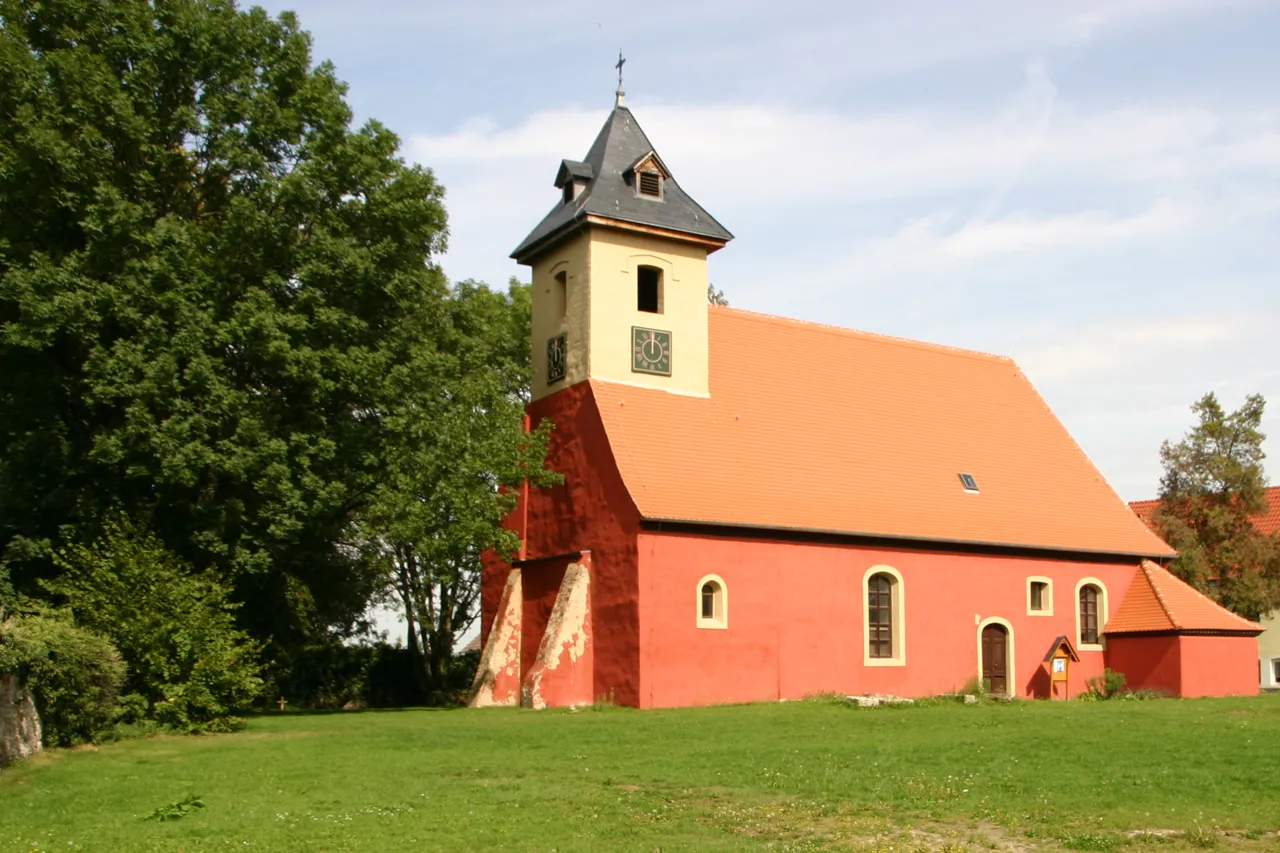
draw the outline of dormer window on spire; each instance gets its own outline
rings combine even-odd
[[[664,181],[670,177],[670,173],[655,152],[651,150],[633,163],[624,176],[628,183],[633,187],[637,197],[660,201],[664,200]]]
[[[563,160],[557,173],[555,184],[562,192],[562,200],[565,205],[571,203],[581,195],[594,176],[594,170],[591,164],[577,161]]]

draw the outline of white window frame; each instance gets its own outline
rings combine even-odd
[[[1046,576],[1028,576],[1026,580],[1026,611],[1028,616],[1054,616],[1054,610],[1053,589],[1054,585],[1052,579]],[[1034,583],[1043,583],[1046,587],[1042,596],[1043,609],[1035,610],[1032,606],[1032,587]]]
[[[696,627],[700,629],[728,629],[728,598],[727,585],[722,577],[716,574],[706,574],[698,581],[695,588],[696,610]],[[718,590],[714,597],[713,617],[704,617],[702,607],[702,595],[703,587],[708,583],[714,583]]]
[[[1076,648],[1078,652],[1089,651],[1105,651],[1104,630],[1109,617],[1108,591],[1106,585],[1100,580],[1094,577],[1086,577],[1079,580],[1075,587],[1075,592],[1072,601],[1075,623]],[[1098,617],[1098,643],[1085,643],[1081,641],[1080,598],[1080,591],[1087,585],[1095,586],[1099,590]]]
[[[865,571],[861,585],[861,616],[863,640],[864,666],[877,667],[906,666],[906,634],[905,585],[903,577],[899,571],[888,565],[875,565]],[[890,609],[892,621],[891,641],[893,655],[886,658],[871,656],[870,645],[870,627],[868,619],[869,581],[876,574],[886,574],[891,580],[891,588]]]

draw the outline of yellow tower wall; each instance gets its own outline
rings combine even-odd
[[[532,265],[532,290],[531,345],[533,376],[531,387],[532,399],[539,399],[561,388],[580,382],[588,377],[587,327],[590,299],[589,239],[585,233],[580,233],[537,258]],[[567,334],[566,377],[548,385],[547,341],[562,333]],[[565,312],[559,313],[556,275],[563,271],[566,275]]]
[[[539,256],[533,263],[532,351],[534,372],[532,395],[535,400],[587,378],[658,388],[676,393],[708,396],[707,247],[647,233],[590,225],[580,233]],[[672,376],[632,372],[632,326],[671,332]],[[641,265],[662,269],[661,314],[637,310],[637,270]],[[563,332],[567,334],[566,377],[554,383],[547,384],[547,340]],[[567,289],[564,315],[559,314],[556,274],[566,272]]]

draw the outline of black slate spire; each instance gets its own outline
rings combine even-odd
[[[591,215],[724,242],[731,240],[733,235],[684,192],[669,174],[664,178],[661,199],[640,196],[635,190],[633,168],[650,155],[656,156],[652,145],[625,104],[620,102],[612,111],[583,161],[563,161],[556,185],[563,186],[565,177],[579,177],[589,172],[591,176],[579,193],[556,204],[511,254],[512,259],[523,261],[555,242]],[[565,175],[566,170],[577,174]]]

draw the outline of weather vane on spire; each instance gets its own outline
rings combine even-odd
[[[625,94],[623,86],[623,68],[626,61],[620,49],[618,60],[615,66],[618,73],[618,86],[616,94],[616,106],[623,106],[625,103]]]

